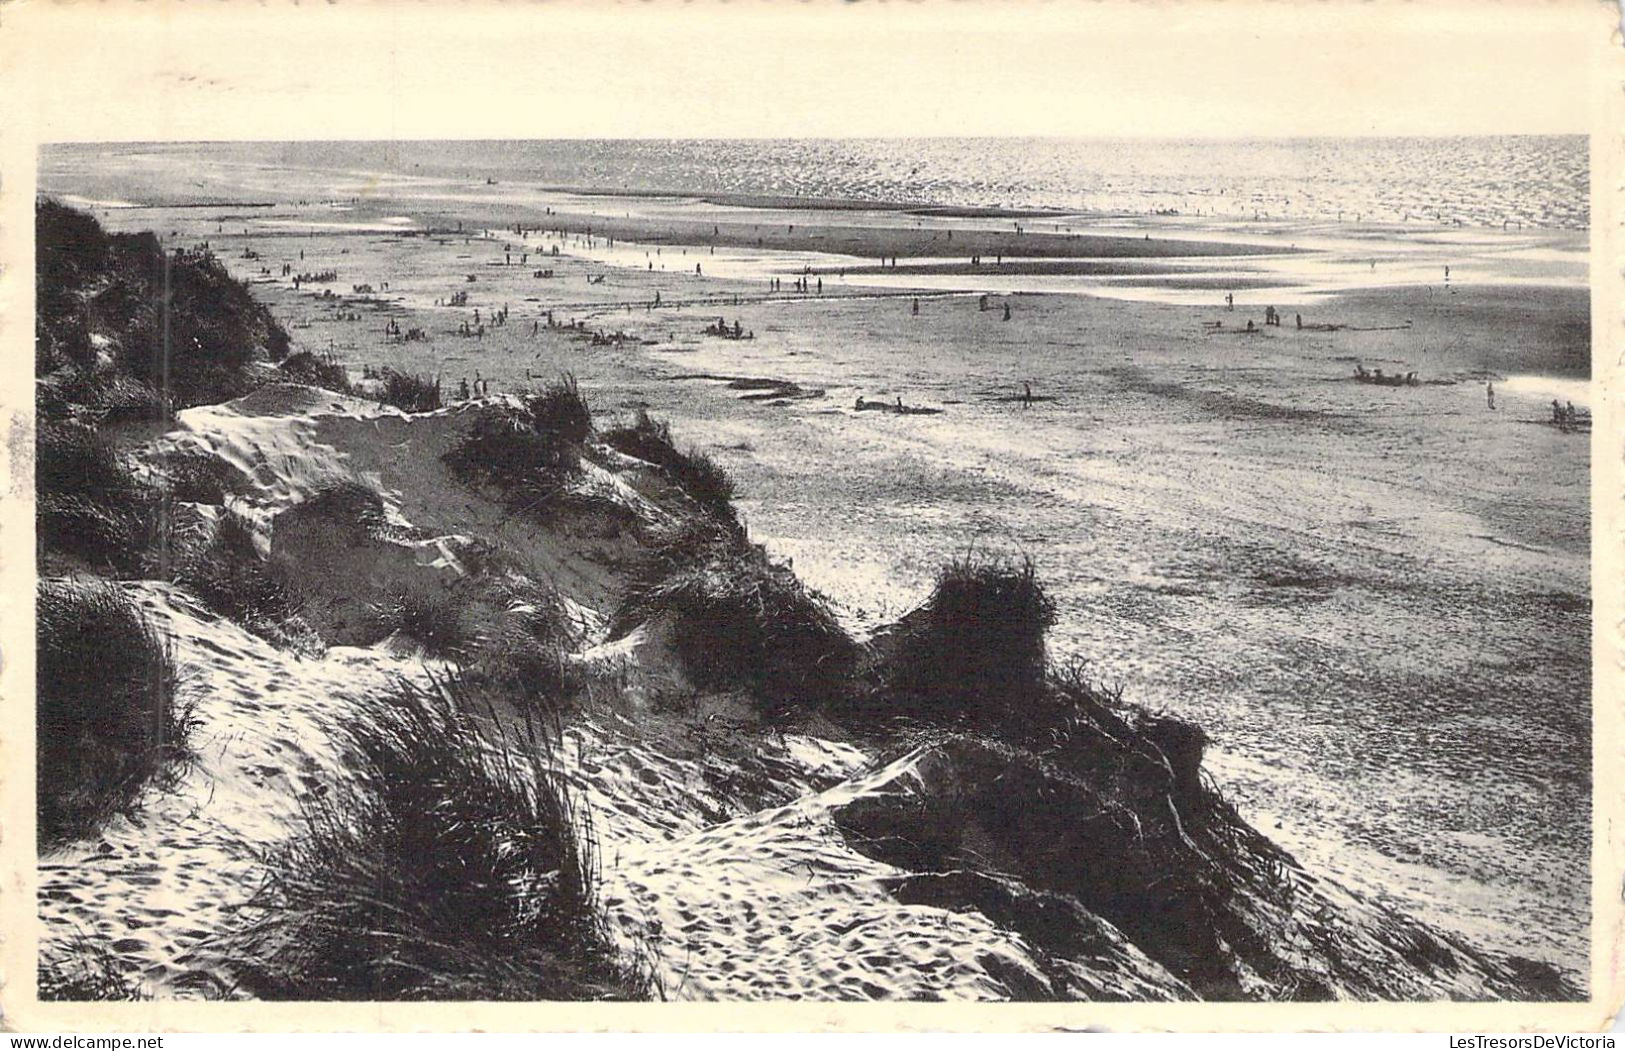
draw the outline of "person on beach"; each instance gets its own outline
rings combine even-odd
[[[1002,320],[1008,322],[1011,318],[1011,306],[1007,301],[1003,306],[1003,315]]]
[[[1226,310],[1233,312],[1234,300],[1233,293],[1227,293],[1225,297],[1226,306]]]
[[[919,302],[918,298],[914,298],[912,302],[912,315],[918,316],[919,312]]]
[[[1033,402],[1033,396],[1030,382],[1024,382],[1023,408],[1030,408]]]
[[[1300,330],[1303,328],[1303,320],[1300,312],[1295,315],[1296,328]]]
[[[460,400],[468,400],[470,396],[470,389],[467,377],[460,378],[458,391]]]
[[[1488,409],[1493,410],[1496,408],[1494,394],[1493,382],[1486,382],[1486,396]]]

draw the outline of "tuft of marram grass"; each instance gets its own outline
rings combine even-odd
[[[567,375],[524,400],[520,406],[489,407],[476,417],[469,430],[443,457],[454,476],[467,485],[492,484],[502,489],[516,510],[531,513],[544,513],[567,496],[571,479],[579,473],[582,444],[592,433],[591,414],[572,377]]]
[[[1055,621],[1056,610],[1037,577],[1031,560],[1013,562],[972,553],[947,563],[939,572],[932,594],[923,606],[904,617],[898,626],[899,644],[884,678],[898,708],[905,714],[964,717],[991,723],[1022,720],[1044,696],[1046,688],[1046,633]]]
[[[312,519],[324,521],[334,530],[343,543],[356,546],[378,538],[388,532],[387,510],[382,495],[371,485],[355,479],[340,479],[323,485],[298,504],[282,514],[298,519]]]
[[[569,612],[556,587],[512,571],[495,582],[493,589],[502,606],[499,620],[476,645],[466,671],[471,680],[497,686],[509,696],[524,702],[526,710],[552,714],[560,703],[575,695],[583,685],[582,675],[566,658],[566,653],[581,645],[583,633]]]
[[[689,676],[702,688],[742,685],[772,708],[838,701],[848,691],[857,661],[857,647],[822,598],[802,584],[789,569],[771,564],[759,548],[715,539],[726,534],[685,531],[678,532],[646,577],[634,586],[614,618],[610,633],[622,633],[661,614],[671,614],[672,643]]]
[[[179,558],[174,580],[197,596],[206,608],[281,648],[308,655],[319,654],[325,648],[321,639],[302,617],[302,601],[280,564],[262,558],[254,539],[253,526],[236,511],[223,510],[208,541],[196,550],[186,552]]]
[[[475,640],[475,629],[464,602],[446,589],[429,586],[403,587],[377,612],[383,628],[417,644],[427,656],[434,658],[455,658],[465,655]]]
[[[667,423],[657,420],[641,409],[632,425],[613,428],[603,433],[602,439],[616,450],[661,468],[692,499],[708,513],[725,521],[732,521],[734,517],[731,501],[735,493],[734,482],[708,454],[692,447],[685,453],[677,448]]]
[[[351,781],[308,805],[304,833],[266,861],[271,875],[253,901],[250,924],[228,940],[233,971],[244,987],[261,998],[309,1000],[579,1000],[644,998],[650,993],[646,977],[619,957],[596,899],[597,875],[590,832],[552,761],[553,739],[533,722],[519,728],[483,730],[473,712],[494,711],[490,697],[459,677],[422,686],[406,683],[362,706],[348,725]]]
[[[197,447],[182,447],[168,451],[157,464],[166,481],[169,494],[173,500],[219,506],[224,504],[228,496],[242,495],[248,487],[242,471],[218,455]]]
[[[123,591],[111,584],[42,581],[37,590],[37,783],[39,840],[42,847],[86,835],[111,815],[134,808],[144,785],[160,780],[171,763],[185,757],[191,725],[191,708],[177,700],[177,680],[170,645]]]
[[[573,374],[565,373],[524,401],[536,431],[555,435],[564,442],[579,446],[591,436],[593,427],[591,411],[580,391]]]
[[[380,396],[380,401],[409,413],[432,412],[443,407],[441,383],[430,377],[408,373],[386,368],[381,375],[383,386]]]
[[[278,369],[288,381],[321,388],[345,395],[352,395],[354,390],[345,367],[335,359],[318,356],[310,351],[302,351],[288,356],[278,365]]]
[[[126,576],[140,571],[160,540],[165,521],[163,493],[140,480],[96,429],[76,422],[42,425],[36,435],[37,538],[41,552],[72,556],[99,570]]]
[[[127,973],[104,940],[80,933],[66,943],[47,948],[42,945],[37,965],[38,999],[43,1002],[138,1001],[151,999],[145,989]]]

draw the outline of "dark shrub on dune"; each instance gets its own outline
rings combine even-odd
[[[65,365],[104,383],[110,371],[135,379],[178,407],[217,402],[245,393],[258,382],[245,368],[257,359],[281,360],[290,350],[286,333],[266,309],[252,298],[247,285],[232,278],[217,258],[206,252],[167,253],[152,233],[107,235],[91,217],[46,199],[36,203],[37,354],[39,366],[54,369]]]
[[[164,521],[164,496],[157,488],[141,481],[118,455],[109,442],[89,426],[76,423],[43,424],[36,432],[37,539],[41,555],[58,554],[77,558],[95,569],[124,575],[138,572],[160,538]]]
[[[190,711],[176,701],[176,676],[168,643],[122,591],[113,585],[41,581],[37,594],[37,779],[39,840],[43,847],[86,834],[107,817],[133,806],[143,786],[161,776],[167,765],[185,754]]]
[[[928,602],[902,619],[893,630],[897,644],[883,676],[896,704],[909,714],[968,717],[991,722],[1028,718],[1032,707],[1044,698],[1046,673],[1045,634],[1055,620],[1055,609],[1027,559],[1018,564],[971,554],[943,566]]]
[[[440,409],[443,403],[440,382],[429,377],[411,374],[385,368],[380,375],[383,385],[380,395],[380,401],[409,413],[431,412]]]
[[[77,421],[94,424],[167,421],[171,416],[170,400],[160,391],[139,379],[114,371],[95,372],[67,366],[50,373],[42,373],[35,389],[36,408],[42,421]]]
[[[735,518],[731,503],[735,491],[733,481],[707,454],[692,448],[685,453],[676,448],[668,424],[656,420],[641,409],[634,424],[611,429],[603,433],[603,440],[618,451],[661,468],[691,498],[710,514],[726,520]]]
[[[277,366],[287,381],[317,387],[345,395],[353,394],[354,390],[344,366],[332,358],[320,357],[308,351],[302,351],[290,355]]]
[[[234,970],[244,988],[265,999],[330,1000],[573,1000],[645,998],[649,991],[643,977],[619,959],[595,895],[597,877],[591,844],[562,777],[552,771],[552,741],[533,725],[488,738],[470,713],[490,711],[490,700],[459,679],[450,679],[425,688],[407,683],[361,707],[347,727],[354,780],[309,806],[304,834],[268,861],[271,876],[256,898],[252,922],[229,943]]]
[[[822,704],[838,699],[848,687],[857,660],[857,647],[820,596],[803,585],[789,569],[771,564],[759,549],[735,543],[713,543],[697,557],[683,558],[674,552],[631,590],[611,625],[611,634],[623,634],[638,624],[669,613],[672,645],[689,676],[702,688],[743,686],[774,709],[794,704]]]

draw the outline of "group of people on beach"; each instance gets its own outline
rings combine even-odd
[[[1551,422],[1561,430],[1566,433],[1576,428],[1580,422],[1578,411],[1571,401],[1561,404],[1554,398],[1551,403],[1553,411]]]

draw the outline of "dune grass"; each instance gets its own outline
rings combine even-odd
[[[281,648],[310,656],[323,652],[324,642],[301,616],[301,600],[281,566],[262,557],[255,542],[253,526],[237,512],[224,510],[206,544],[181,555],[174,580],[197,596],[206,608]]]
[[[492,589],[501,607],[495,623],[480,638],[466,667],[470,680],[501,688],[509,697],[525,700],[528,710],[540,706],[550,711],[579,692],[583,685],[583,677],[564,655],[580,646],[584,634],[571,617],[558,590],[551,585],[517,572],[506,572],[494,581]]]
[[[139,571],[161,537],[164,521],[162,492],[139,479],[108,442],[92,427],[78,423],[43,424],[36,432],[37,539],[41,555],[52,553],[76,558],[98,571],[127,576]]]
[[[277,367],[287,381],[321,388],[345,395],[352,395],[356,392],[348,377],[348,372],[342,364],[330,357],[320,357],[310,351],[303,351],[287,356]]]
[[[715,526],[696,528],[679,529],[662,545],[642,578],[636,582],[614,617],[610,635],[623,634],[640,623],[670,614],[671,642],[688,675],[702,688],[743,686],[771,708],[832,702],[848,691],[857,662],[858,648],[820,596],[801,583],[789,569],[772,564],[761,550],[732,540]]]
[[[382,388],[380,395],[380,401],[409,413],[431,412],[439,409],[443,406],[441,383],[433,378],[386,368],[381,371]]]
[[[922,606],[904,617],[895,628],[897,646],[882,675],[898,714],[966,717],[980,722],[999,723],[1028,719],[1032,706],[1042,701],[1046,690],[1046,634],[1057,614],[1029,559],[1015,562],[971,553],[947,563],[939,572],[932,594]]]
[[[590,437],[593,429],[591,410],[580,391],[574,376],[568,373],[564,373],[537,393],[526,398],[525,403],[535,429],[540,432],[557,436],[559,440],[578,447]]]
[[[379,624],[386,634],[391,632],[416,644],[430,658],[457,658],[466,655],[476,640],[476,629],[465,601],[448,590],[430,585],[402,587],[378,609]]]
[[[37,964],[38,1000],[45,1002],[139,1001],[151,999],[145,989],[126,972],[103,939],[80,933],[69,941],[49,948],[42,945]]]
[[[353,546],[385,535],[390,530],[384,497],[375,487],[359,479],[347,478],[328,482],[317,488],[305,499],[283,514],[293,514],[299,519],[320,521],[342,541]]]
[[[650,991],[645,975],[619,958],[595,895],[597,878],[592,839],[562,777],[552,771],[552,738],[533,723],[517,728],[482,728],[472,713],[491,710],[491,698],[458,677],[422,686],[405,683],[359,709],[347,726],[351,777],[347,785],[308,805],[303,835],[267,860],[271,876],[254,900],[250,924],[229,941],[234,973],[245,989],[267,999],[356,1000],[577,1000],[645,998]]]
[[[609,429],[602,434],[603,441],[618,451],[661,468],[692,499],[711,515],[730,522],[735,518],[731,502],[735,492],[733,481],[715,461],[702,451],[692,448],[685,452],[678,449],[671,435],[669,424],[657,420],[640,410],[633,424]]]
[[[254,299],[246,283],[232,278],[223,263],[210,252],[167,252],[153,233],[107,234],[92,217],[45,198],[36,203],[36,338],[39,367],[79,373],[93,391],[105,387],[113,375],[134,379],[178,407],[219,402],[245,393],[258,382],[247,367],[256,360],[282,360],[291,348],[285,331],[265,307]]]
[[[133,808],[144,785],[161,780],[172,763],[185,757],[191,725],[191,707],[177,699],[177,676],[169,643],[121,589],[104,583],[73,583],[45,580],[38,587],[36,742],[39,841],[43,847],[85,835],[111,815]]]
[[[502,489],[517,512],[544,513],[566,495],[571,479],[579,473],[582,444],[592,433],[591,413],[572,376],[565,375],[518,405],[488,408],[477,417],[466,434],[443,457],[454,476],[467,485],[492,484]]]
[[[240,496],[248,491],[249,485],[242,472],[222,457],[208,450],[191,445],[170,449],[158,460],[157,467],[164,477],[169,495],[173,500],[219,506],[224,505],[229,496]]]

